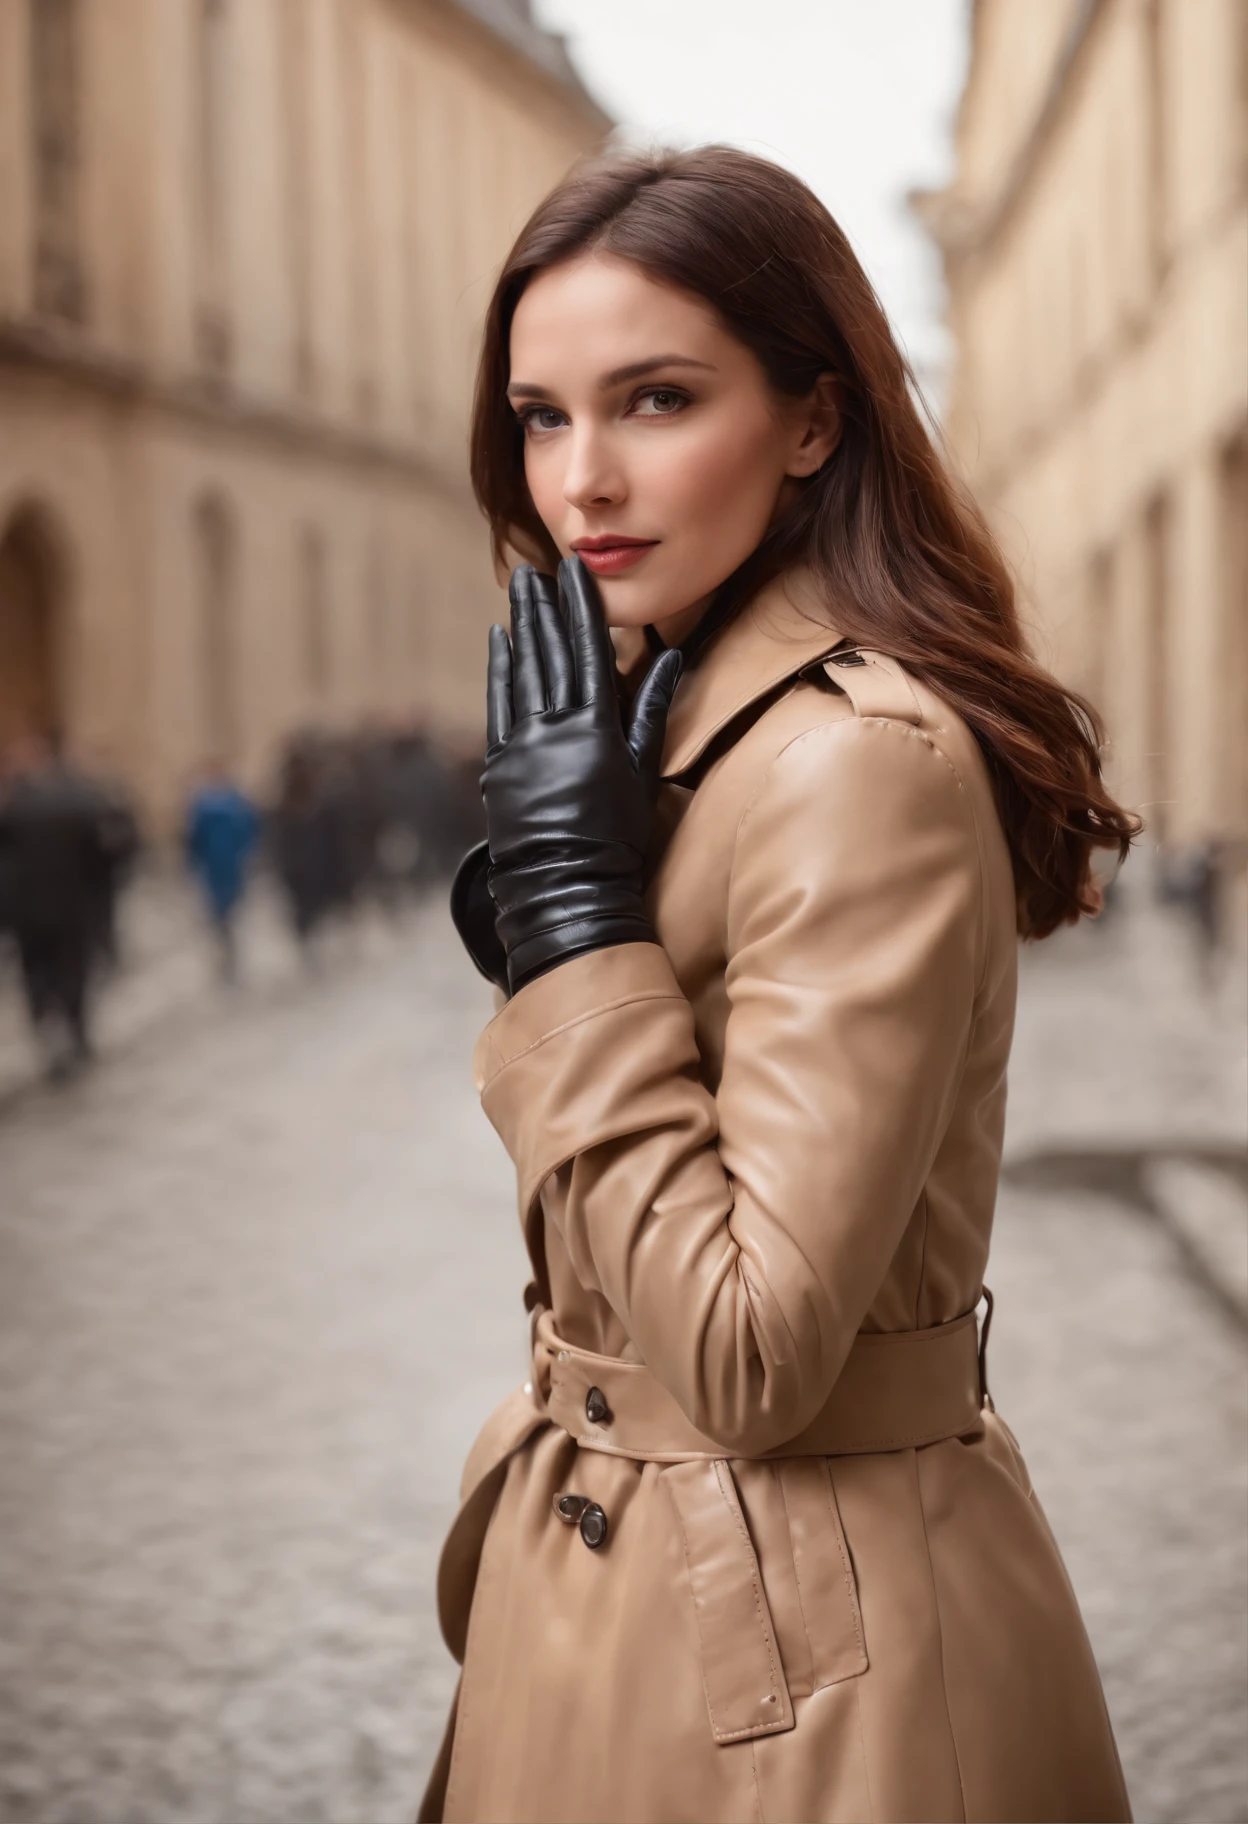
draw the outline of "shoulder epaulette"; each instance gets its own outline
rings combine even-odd
[[[851,700],[856,717],[890,719],[918,726],[922,720],[922,711],[906,672],[896,660],[880,652],[844,643],[819,664],[829,682]]]

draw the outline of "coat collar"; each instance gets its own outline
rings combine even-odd
[[[830,621],[827,599],[807,570],[793,570],[771,582],[716,633],[680,681],[668,717],[661,773],[664,778],[674,778],[691,767],[718,733],[745,708],[834,649],[843,637]]]

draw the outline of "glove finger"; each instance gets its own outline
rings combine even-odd
[[[593,579],[579,558],[568,558],[560,563],[558,573],[560,597],[567,613],[575,665],[579,701],[583,706],[604,697],[613,699],[615,695],[615,660],[600,597]]]
[[[558,604],[554,580],[536,572],[533,581],[533,593],[536,606],[536,625],[548,688],[550,708],[558,712],[574,707],[577,701],[575,667],[567,628]]]
[[[496,624],[490,628],[487,679],[487,752],[505,741],[510,732],[513,718],[512,701],[512,659],[510,643],[503,626]]]
[[[657,783],[669,709],[683,666],[682,653],[674,648],[662,653],[648,671],[637,694],[628,732],[628,743],[642,777],[652,784]]]
[[[546,680],[534,617],[533,584],[534,571],[531,565],[521,565],[513,572],[509,589],[511,604],[511,630],[513,654],[513,708],[517,720],[543,712],[547,706]]]

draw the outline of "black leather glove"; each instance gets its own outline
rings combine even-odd
[[[482,841],[466,853],[457,870],[451,888],[450,909],[453,922],[470,958],[480,973],[506,993],[509,989],[506,954],[496,932],[497,909],[489,891],[488,881],[490,862],[488,841]]]
[[[644,862],[657,794],[665,721],[683,662],[675,649],[663,653],[645,676],[625,732],[617,691],[614,655],[593,580],[578,559],[568,559],[559,568],[557,600],[551,580],[526,565],[514,571],[511,583],[512,639],[498,626],[491,629],[487,713],[487,750],[482,783],[490,854],[489,891],[497,910],[496,929],[511,992],[573,955],[623,942],[655,941],[642,901]],[[460,896],[466,905],[480,894],[470,869]]]

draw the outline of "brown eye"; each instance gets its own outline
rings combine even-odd
[[[687,402],[687,396],[680,392],[670,389],[653,389],[639,397],[633,409],[635,415],[649,416],[672,415],[680,410]]]

